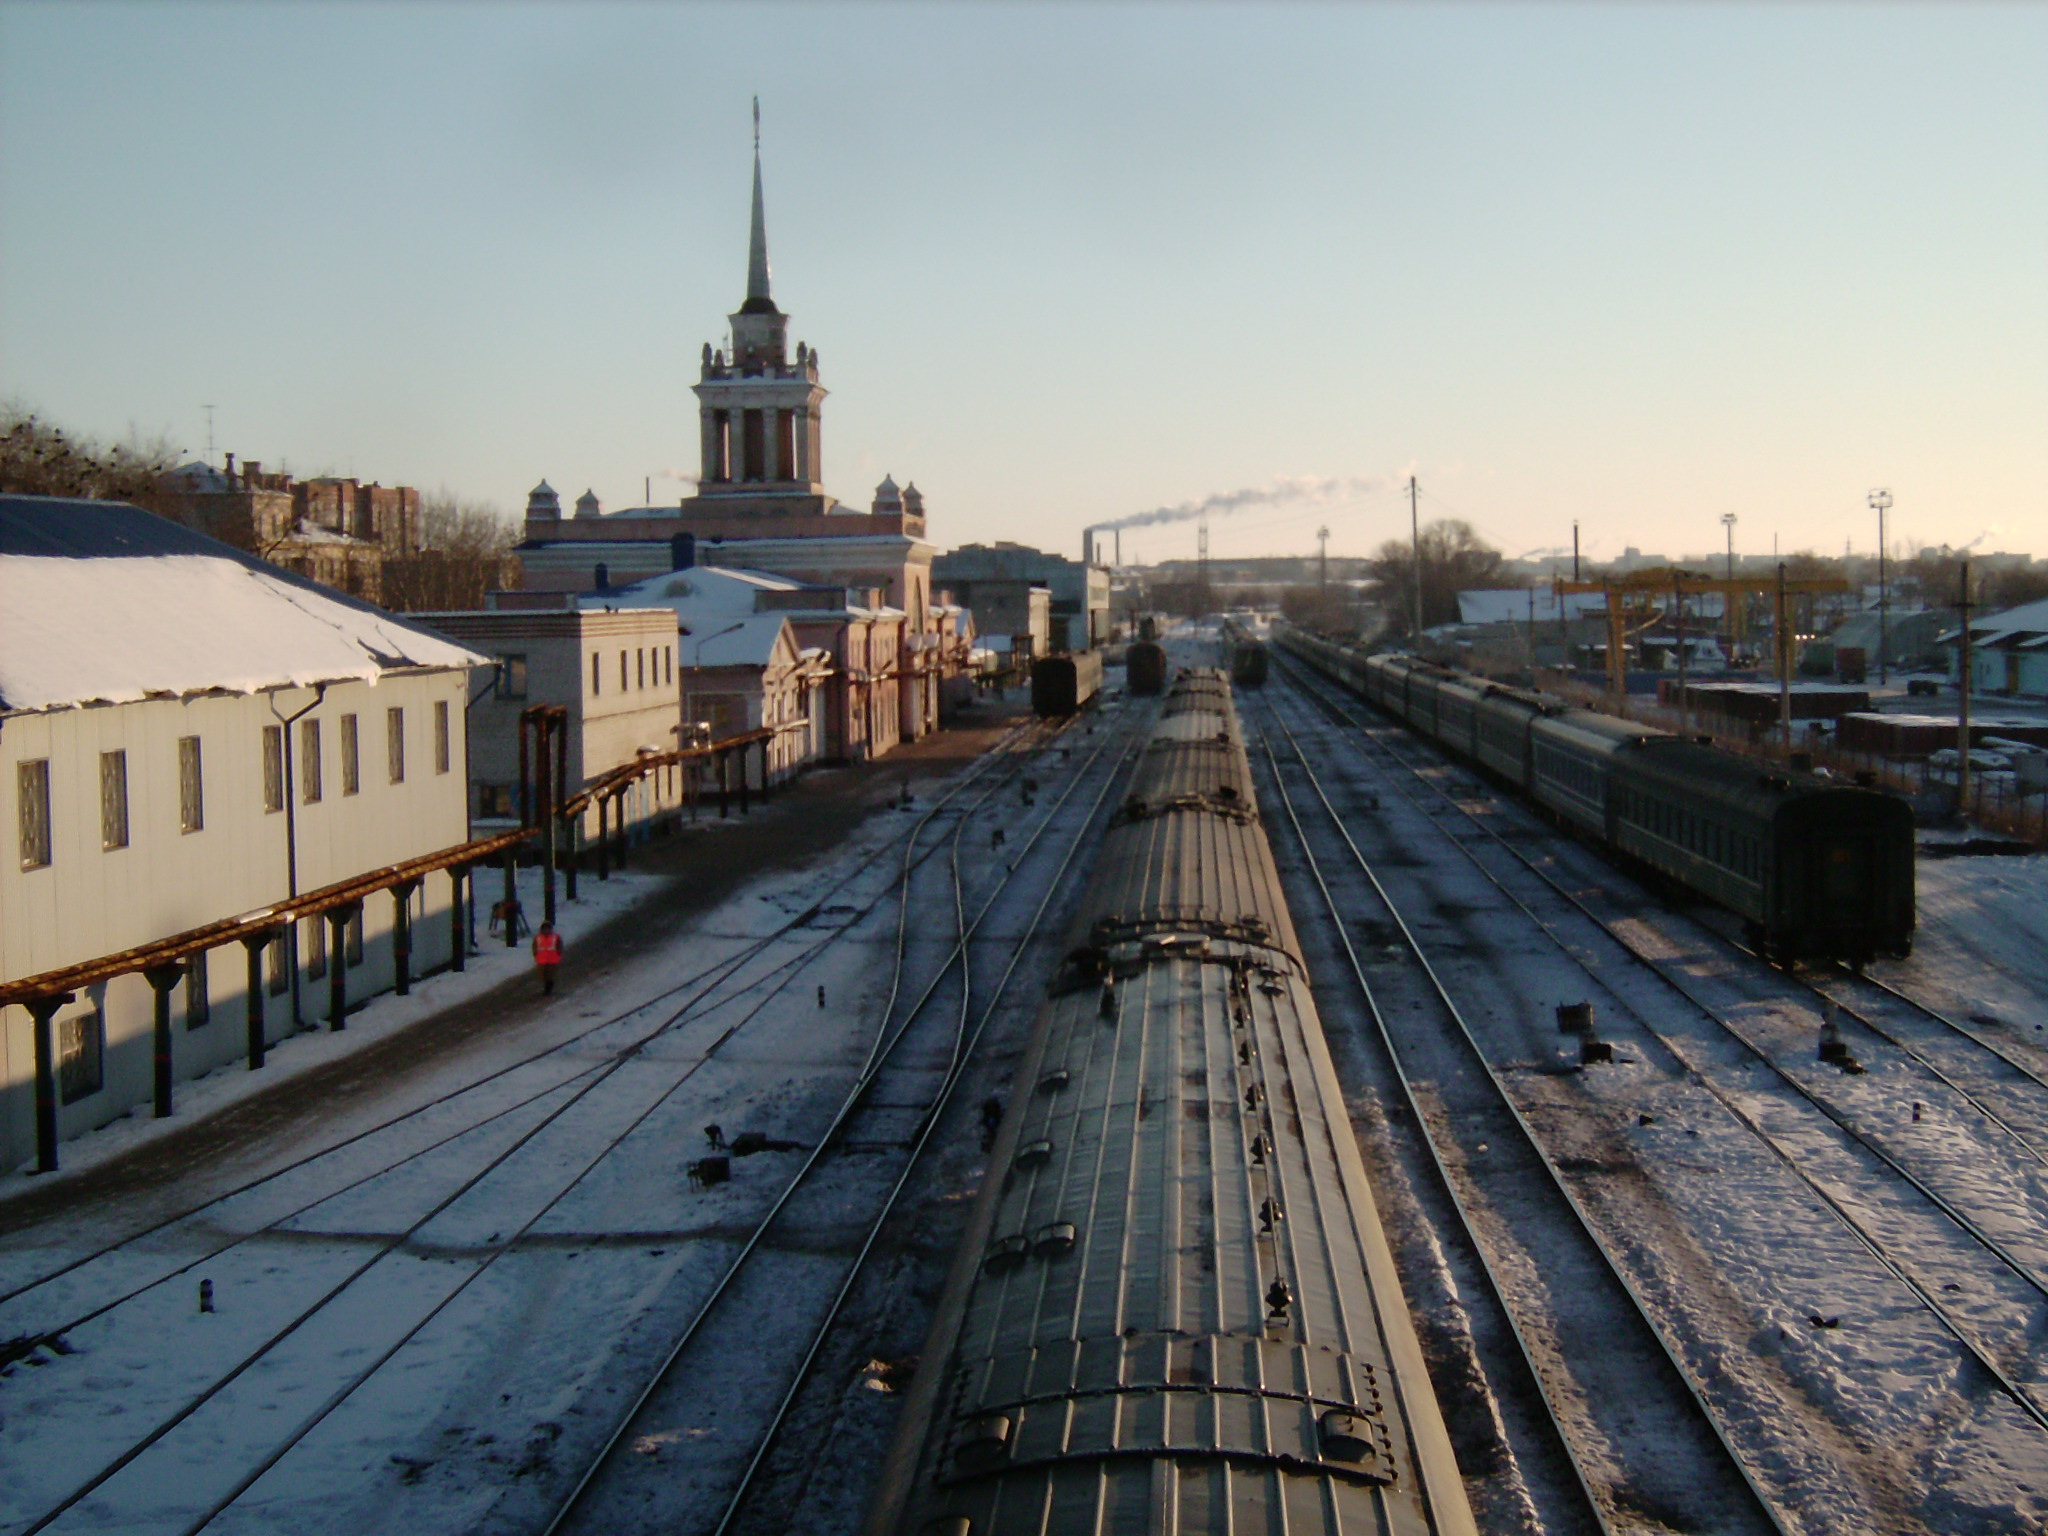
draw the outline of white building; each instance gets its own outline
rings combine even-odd
[[[559,705],[566,710],[567,763],[563,778],[571,795],[601,776],[645,756],[676,751],[682,736],[677,694],[677,636],[673,615],[664,609],[629,608],[619,611],[505,609],[413,614],[412,619],[489,657],[496,665],[491,685],[478,688],[468,721],[472,812],[481,822],[515,822],[538,808],[519,806],[521,714],[535,705]],[[683,803],[679,769],[671,766],[636,781],[618,802],[631,831],[676,812]],[[598,832],[598,809],[587,806],[577,831],[586,838]]]
[[[466,842],[468,832],[463,720],[472,651],[131,506],[0,496],[0,784],[11,801],[14,856],[0,860],[0,985],[87,963]],[[89,987],[54,1016],[59,1137],[75,1135],[151,1100],[154,1081],[154,991],[142,976],[127,973]],[[299,921],[265,952],[265,1029],[272,1040],[323,1018],[318,979],[339,962],[355,998],[392,985],[394,900],[366,900],[334,957],[320,917]],[[187,1079],[243,1054],[246,951],[237,943],[191,961],[178,988],[172,1074]],[[35,1028],[25,1006],[0,1007],[0,1157],[12,1165],[35,1151]],[[424,880],[410,896],[414,973],[447,963],[451,950],[449,881]]]

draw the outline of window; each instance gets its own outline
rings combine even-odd
[[[190,833],[202,830],[204,821],[202,766],[200,739],[197,735],[179,738],[178,747],[179,779],[179,811],[181,832]]]
[[[345,927],[344,950],[346,965],[351,968],[360,966],[364,960],[363,908],[359,904],[351,912]]]
[[[266,813],[275,813],[284,810],[283,726],[265,726],[263,730],[263,785],[264,807]]]
[[[267,989],[270,996],[282,995],[289,989],[289,981],[286,971],[286,958],[285,941],[281,932],[278,937],[273,938],[265,948],[267,971]]]
[[[300,723],[301,734],[299,771],[303,802],[309,804],[321,802],[323,796],[323,783],[321,737],[321,725],[319,719],[309,718]]]
[[[352,713],[340,717],[340,747],[342,792],[344,796],[358,794],[360,786],[358,717]]]
[[[445,699],[434,704],[434,743],[435,773],[440,774],[449,773],[451,764],[450,707]]]
[[[593,696],[601,695],[601,657],[594,653],[591,658],[591,691]]]
[[[403,783],[405,776],[404,711],[402,707],[387,708],[387,750],[389,782],[393,784]]]
[[[17,782],[20,863],[23,870],[45,867],[52,863],[52,848],[48,764],[47,760],[23,761],[18,765]]]
[[[308,978],[316,980],[325,977],[327,969],[327,921],[324,915],[316,915],[305,920],[306,933],[305,948],[305,967]]]
[[[495,697],[502,699],[525,699],[528,695],[528,657],[524,654],[509,654],[500,658],[495,687]]]
[[[103,850],[125,849],[129,843],[128,797],[125,750],[100,753],[100,798]]]
[[[664,679],[666,684],[673,684],[673,646],[666,646],[662,648]]]
[[[644,690],[646,686],[646,653],[644,648],[635,648],[635,666],[636,688]]]
[[[627,652],[623,647],[619,653],[619,686],[621,693],[628,689],[628,673]]]
[[[99,1091],[103,1083],[104,1014],[102,1005],[96,1002],[91,1010],[60,1021],[58,1027],[58,1081],[61,1102],[68,1105]]]
[[[210,992],[208,972],[208,953],[202,950],[187,957],[184,963],[185,1021],[188,1030],[200,1028],[210,1022]]]
[[[514,815],[513,802],[513,786],[494,784],[483,781],[475,781],[476,800],[476,815],[481,818],[508,818]]]

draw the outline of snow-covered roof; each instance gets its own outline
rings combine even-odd
[[[2024,637],[2048,632],[2048,598],[1974,619],[1970,625],[1974,643],[1981,645],[2008,642],[2016,646],[2032,643]],[[1961,630],[1957,628],[1938,636],[1938,643],[1951,643],[1960,640]]]
[[[1481,624],[1508,621],[1527,622],[1531,615],[1530,588],[1462,590],[1457,594],[1461,624]],[[1604,611],[1605,595],[1573,593],[1563,596],[1566,617],[1578,617],[1588,611]],[[1554,624],[1558,617],[1559,596],[1553,589],[1535,588],[1534,617],[1538,622],[1547,618]]]
[[[37,497],[0,497],[0,710],[37,710],[216,692],[241,693],[354,679],[373,682],[390,669],[480,666],[486,659],[405,620],[262,562],[196,532],[127,505]]]
[[[678,647],[678,664],[684,667],[765,666],[773,660],[778,643],[788,625],[784,614],[771,612],[751,615],[713,632],[680,637]]]

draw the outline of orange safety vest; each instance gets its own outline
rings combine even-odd
[[[554,966],[561,962],[562,955],[560,934],[552,933],[535,934],[533,941],[533,952],[536,963],[542,966]]]

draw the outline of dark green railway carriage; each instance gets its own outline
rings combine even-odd
[[[1914,844],[1911,808],[1896,796],[1747,764],[1715,749],[1673,737],[1643,742],[1614,760],[1609,789],[1610,841],[1616,848],[1741,916],[1752,942],[1777,960],[1830,956],[1860,965],[1879,955],[1903,956],[1910,952],[1915,918]]]

